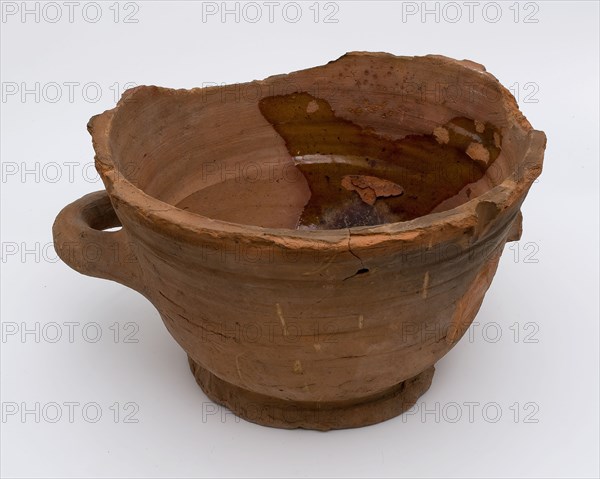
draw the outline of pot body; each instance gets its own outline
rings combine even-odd
[[[473,237],[433,244],[407,241],[393,249],[383,248],[363,251],[358,258],[349,248],[346,252],[296,250],[253,241],[204,240],[191,244],[160,236],[122,212],[121,217],[133,243],[149,298],[157,308],[171,333],[192,359],[225,381],[257,393],[293,401],[343,401],[379,393],[420,373],[434,364],[448,351],[471,323],[496,270],[501,251],[517,218],[517,211],[506,212],[486,237],[473,240]]]
[[[108,190],[83,197],[60,212],[53,229],[56,250],[65,262],[82,273],[121,282],[145,295],[155,305],[169,331],[188,355],[193,374],[208,395],[247,419],[271,426],[325,429],[360,426],[384,420],[407,410],[430,385],[434,364],[450,350],[467,329],[477,313],[496,270],[505,242],[519,238],[521,229],[520,207],[534,178],[539,174],[545,138],[526,129],[524,135],[508,137],[507,149],[517,156],[504,164],[525,164],[513,177],[450,211],[440,211],[406,223],[338,230],[323,233],[265,229],[203,219],[196,224],[190,214],[141,194],[133,183],[119,178],[117,168],[107,160],[108,147],[96,144],[97,166]],[[110,130],[107,125],[97,120],[93,132]],[[373,75],[379,56],[367,58]],[[102,231],[114,225],[123,225],[119,232]],[[505,119],[504,130],[517,129]],[[385,57],[384,66],[387,73],[390,58]]]
[[[397,414],[411,406],[431,382],[432,366],[454,346],[474,319],[493,277],[506,240],[517,239],[520,231],[519,203],[495,217],[481,237],[474,227],[472,235],[444,233],[445,241],[438,242],[427,232],[385,245],[362,248],[358,256],[351,245],[370,235],[354,237],[348,232],[346,250],[319,248],[309,250],[242,237],[231,239],[210,237],[179,238],[161,233],[137,211],[101,192],[87,196],[63,210],[55,225],[55,237],[62,259],[83,273],[113,279],[140,291],[156,306],[169,332],[187,353],[196,378],[210,396],[252,421],[282,427],[307,427],[321,429],[366,425]],[[415,377],[418,393],[398,394],[398,388]],[[97,229],[122,223],[122,230],[114,234]]]

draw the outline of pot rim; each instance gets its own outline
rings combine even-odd
[[[404,61],[435,62],[441,67],[453,65],[479,73],[483,82],[495,82],[502,94],[501,105],[507,114],[508,128],[516,128],[522,131],[528,144],[523,157],[519,162],[522,166],[521,174],[514,173],[486,192],[452,209],[426,215],[407,221],[339,229],[295,230],[283,228],[270,228],[223,221],[180,209],[148,194],[125,178],[113,160],[110,144],[112,120],[117,111],[140,90],[155,89],[172,94],[179,93],[195,94],[221,88],[220,86],[188,89],[175,89],[152,86],[139,86],[126,90],[115,107],[91,118],[88,124],[95,152],[95,164],[116,209],[120,203],[126,203],[141,213],[141,218],[154,229],[180,240],[185,238],[194,243],[199,237],[208,235],[216,239],[242,239],[269,243],[292,249],[307,248],[348,249],[352,238],[352,250],[390,242],[400,242],[431,241],[435,232],[453,230],[459,235],[478,224],[478,205],[485,202],[494,204],[498,211],[502,211],[523,198],[532,183],[541,174],[546,138],[544,132],[535,130],[520,111],[514,97],[484,66],[469,60],[457,60],[440,55],[402,56],[377,52],[349,52],[330,63],[337,62],[349,56],[385,57]],[[283,75],[275,75],[248,83],[262,84]],[[293,72],[297,73],[321,67],[320,66]]]

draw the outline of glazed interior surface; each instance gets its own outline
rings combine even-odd
[[[242,224],[274,228],[334,229],[399,222],[454,208],[488,191],[518,170],[520,129],[510,128],[504,113],[499,83],[471,69],[453,65],[443,69],[421,59],[345,57],[325,66],[288,75],[285,81],[277,77],[261,82],[182,92],[160,89],[139,90],[124,102],[114,121],[111,148],[123,174],[136,186],[150,195],[179,208],[212,218]]]

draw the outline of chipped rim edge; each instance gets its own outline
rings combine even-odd
[[[92,117],[88,124],[95,152],[95,165],[113,202],[126,203],[141,213],[142,219],[152,228],[179,240],[185,239],[193,243],[201,236],[222,239],[226,237],[265,242],[288,248],[325,249],[348,249],[349,241],[353,240],[353,248],[367,247],[391,241],[412,242],[424,237],[431,238],[431,232],[450,229],[461,232],[478,224],[477,206],[483,202],[494,203],[501,212],[523,197],[533,182],[541,173],[546,141],[546,137],[543,131],[534,130],[520,111],[513,95],[491,74],[481,64],[468,60],[457,60],[439,55],[413,56],[399,56],[387,53],[367,52],[350,52],[328,63],[337,62],[348,56],[388,57],[404,61],[436,61],[446,65],[454,65],[477,72],[484,77],[483,81],[492,81],[498,85],[503,95],[502,106],[507,113],[510,127],[516,127],[524,133],[528,146],[520,163],[523,167],[522,174],[517,178],[512,174],[490,190],[452,209],[426,215],[407,221],[339,229],[297,230],[282,228],[270,228],[223,221],[179,209],[175,206],[153,197],[134,185],[117,171],[109,146],[113,116],[136,91],[153,88],[173,93],[177,92],[196,93],[201,90],[220,89],[220,86],[186,89],[175,89],[147,86],[140,86],[127,90],[114,108]],[[261,83],[294,73],[304,72],[326,66],[319,66],[268,77],[262,80],[247,83]]]

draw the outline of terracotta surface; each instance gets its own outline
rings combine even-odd
[[[144,85],[127,91],[115,108],[92,118],[88,126],[96,153],[96,166],[107,190],[87,195],[62,210],[53,227],[55,247],[66,264],[84,274],[117,281],[144,294],[159,311],[169,332],[187,353],[194,377],[210,398],[252,422],[276,427],[326,429],[365,426],[396,416],[411,406],[430,387],[434,364],[453,347],[474,319],[492,280],[505,243],[520,238],[522,201],[541,170],[546,136],[529,125],[509,92],[479,64],[437,56],[411,57],[356,52],[319,67],[244,84],[182,91]],[[102,231],[121,224],[120,231]]]

